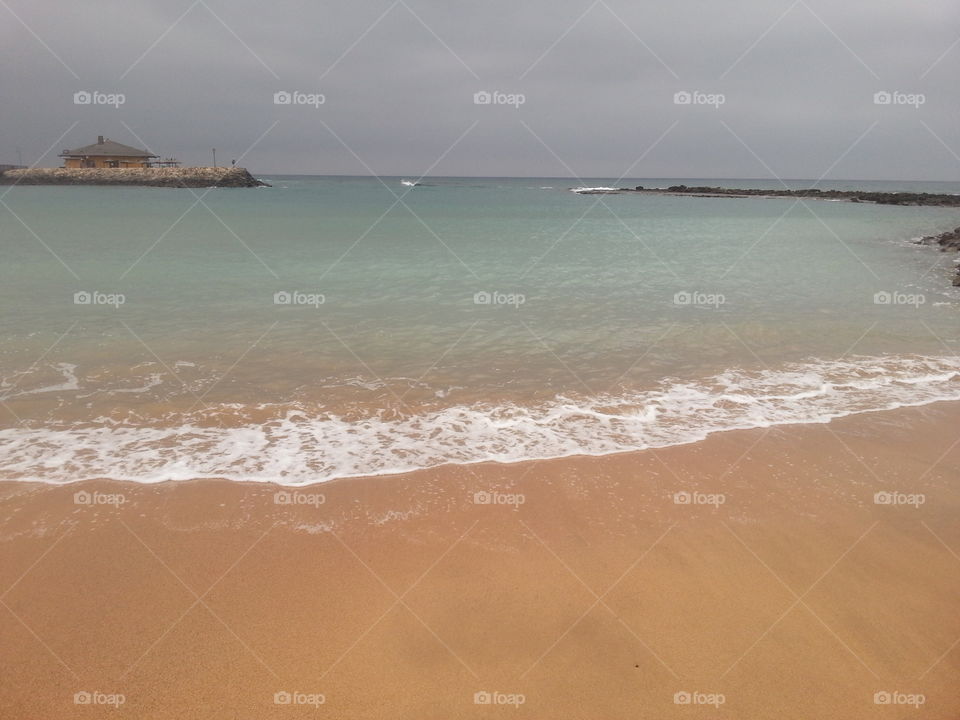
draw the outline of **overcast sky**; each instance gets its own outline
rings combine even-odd
[[[741,177],[959,180],[960,156],[960,4],[955,0],[675,0],[671,2],[624,0],[356,0],[352,2],[294,2],[290,0],[0,0],[0,163],[16,162],[18,147],[26,164],[57,165],[61,149],[88,144],[101,135],[192,164],[209,164],[213,147],[220,162],[235,158],[258,175],[289,173],[332,174],[627,177]],[[74,94],[81,92],[123,93],[123,105],[75,104]],[[274,104],[275,92],[323,95],[323,104]],[[483,91],[504,93],[489,104],[475,104],[474,94]],[[875,92],[892,92],[890,104],[876,104]],[[688,104],[674,102],[681,92],[696,93]]]

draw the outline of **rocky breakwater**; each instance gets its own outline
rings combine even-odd
[[[960,252],[960,226],[959,228],[936,235],[922,237],[917,242],[924,245],[938,245],[943,252]],[[960,267],[958,267],[957,272],[953,280],[953,286],[960,287]]]
[[[706,197],[731,197],[735,198],[754,197],[777,198],[799,198],[833,200],[890,205],[956,207],[960,206],[960,195],[931,193],[893,192],[881,192],[850,190],[824,190],[813,188],[792,190],[788,189],[748,189],[701,186],[689,187],[682,184],[662,189],[646,189],[641,186],[625,191]]]
[[[41,168],[8,170],[0,175],[0,184],[35,185],[82,185],[202,188],[209,187],[248,187],[267,186],[267,184],[256,179],[244,168],[185,167],[181,168]]]
[[[823,190],[816,188],[799,189],[795,190],[785,189],[731,188],[709,186],[696,186],[676,185],[664,188],[626,187],[593,187],[569,188],[573,193],[589,195],[594,194],[637,194],[682,195],[696,197],[737,198],[788,198],[828,200],[887,205],[917,206],[960,207],[960,195],[950,194],[899,192],[881,192],[850,190]]]

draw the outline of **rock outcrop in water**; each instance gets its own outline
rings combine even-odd
[[[39,185],[77,185],[183,187],[195,188],[208,187],[255,187],[268,185],[254,178],[245,168],[188,167],[184,168],[44,168],[9,170],[0,175],[0,184]]]
[[[960,252],[960,227],[953,230],[945,232],[937,235],[921,237],[917,242],[926,245],[939,245],[943,252],[953,251],[954,252]],[[960,287],[960,267],[958,267],[957,274],[954,278],[953,285]]]

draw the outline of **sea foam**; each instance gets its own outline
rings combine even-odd
[[[269,421],[229,427],[215,426],[208,411],[145,423],[116,423],[10,428],[0,431],[0,466],[6,479],[62,483],[93,478],[109,478],[147,483],[198,478],[224,478],[240,481],[271,481],[289,485],[305,485],[337,478],[406,472],[450,463],[509,462],[580,455],[602,455],[695,442],[715,432],[798,423],[823,423],[846,415],[960,399],[960,360],[955,358],[889,356],[806,362],[762,371],[732,370],[697,381],[665,381],[658,388],[624,391],[590,397],[559,396],[538,405],[460,405],[400,418],[375,416],[348,421],[314,407],[285,405]]]

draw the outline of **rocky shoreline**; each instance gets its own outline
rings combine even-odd
[[[942,252],[960,252],[960,226],[956,229],[935,235],[929,236],[925,236],[916,241],[918,245],[939,245]],[[960,287],[960,267],[958,265],[957,272],[953,280],[953,286]]]
[[[927,193],[850,191],[844,190],[822,190],[814,188],[795,190],[725,188],[721,187],[676,185],[665,188],[646,188],[639,186],[632,188],[599,188],[571,189],[580,194],[632,194],[641,193],[667,195],[686,195],[694,197],[717,197],[740,198],[752,197],[775,198],[799,198],[833,200],[890,205],[960,207],[960,195]]]
[[[256,179],[244,168],[189,167],[185,168],[88,168],[79,169],[69,168],[43,168],[8,170],[0,174],[0,184],[37,185],[84,185],[200,188],[213,187],[249,187],[268,186],[268,184]]]

